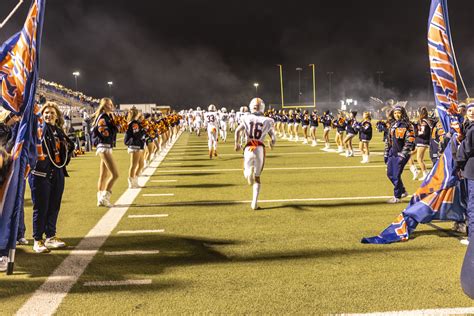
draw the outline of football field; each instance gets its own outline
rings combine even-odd
[[[141,178],[142,189],[127,189],[128,154],[121,144],[114,152],[121,173],[112,196],[115,207],[110,209],[96,207],[96,188],[99,160],[92,152],[71,161],[57,233],[70,247],[47,254],[34,254],[31,245],[18,247],[14,276],[0,275],[0,314],[35,314],[56,313],[60,315],[175,314],[339,314],[424,310],[474,312],[472,301],[462,293],[459,280],[460,270],[466,247],[459,243],[460,236],[450,230],[451,222],[420,225],[410,242],[387,245],[363,245],[360,238],[376,235],[395,219],[408,202],[392,205],[386,204],[394,189],[384,173],[382,134],[376,133],[371,145],[372,154],[370,164],[360,164],[361,156],[346,158],[334,152],[323,152],[321,142],[315,147],[279,139],[274,150],[268,150],[260,195],[259,211],[250,210],[251,190],[242,175],[242,154],[233,151],[233,141],[219,144],[217,158],[209,160],[206,138],[184,132],[166,154],[154,161]],[[414,192],[421,182],[412,180],[407,167],[403,178],[408,192]],[[27,191],[26,209],[27,237],[31,242],[31,200]]]

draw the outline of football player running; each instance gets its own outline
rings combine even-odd
[[[227,123],[229,119],[229,113],[228,115],[227,110],[224,106],[221,110],[221,113],[219,114],[220,134],[221,137],[225,144],[227,137]]]
[[[213,156],[217,156],[217,152],[218,130],[218,115],[217,110],[215,105],[211,104],[208,108],[208,112],[205,113],[205,123],[207,127],[208,137],[209,158],[212,159]]]
[[[253,186],[253,198],[251,203],[251,207],[254,211],[258,208],[257,203],[261,185],[260,176],[264,166],[265,160],[265,148],[264,141],[268,133],[271,138],[270,147],[273,148],[276,140],[275,134],[273,128],[274,120],[264,116],[265,105],[262,99],[258,98],[253,98],[249,105],[250,115],[241,116],[241,122],[236,130],[235,137],[235,150],[237,151],[241,150],[240,137],[241,132],[245,133],[247,140],[244,150],[244,176],[247,180],[249,184]]]

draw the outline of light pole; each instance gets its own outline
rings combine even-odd
[[[252,85],[254,85],[256,92],[256,97],[258,97],[258,91],[259,83],[255,83]]]
[[[112,98],[112,94],[111,92],[113,83],[112,81],[108,81],[107,83],[109,87],[109,97]]]
[[[381,99],[382,99],[380,94],[381,80],[381,75],[385,73],[384,72],[380,70],[375,73],[378,75],[378,80],[377,93],[377,97]]]
[[[78,91],[78,76],[80,76],[80,72],[78,71],[76,71],[72,73],[75,78],[75,91]]]
[[[296,71],[298,71],[298,79],[299,77],[298,84],[298,105],[301,105],[301,93],[302,95],[301,90],[301,71],[304,70],[300,67],[298,67],[297,66]]]
[[[327,74],[329,78],[329,103],[331,106],[332,100],[332,75],[335,73],[331,72],[327,72]]]

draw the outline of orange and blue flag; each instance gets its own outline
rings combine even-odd
[[[448,14],[447,0],[432,0],[430,10],[428,25],[428,53],[429,57],[431,78],[434,90],[435,101],[441,122],[445,131],[449,131],[451,124],[450,119],[456,117],[458,113],[457,107],[458,99],[458,91],[456,77],[456,70],[454,54],[452,45]]]
[[[0,187],[0,250],[15,249],[19,218],[19,214],[23,209],[25,185],[25,178],[30,168],[34,166],[37,157],[36,146],[39,141],[38,134],[39,117],[35,98],[39,67],[39,52],[45,8],[45,0],[33,0],[27,17],[22,30],[13,36],[0,47],[0,105],[22,117],[19,125],[14,147],[12,151],[12,162],[9,167],[6,179]]]
[[[408,240],[410,236],[416,228],[419,223],[428,223],[434,220],[444,220],[463,221],[466,209],[465,200],[465,183],[458,178],[455,171],[455,161],[452,153],[456,150],[457,140],[453,137],[444,152],[420,187],[413,195],[407,207],[380,235],[362,239],[362,243],[380,244],[384,244]]]

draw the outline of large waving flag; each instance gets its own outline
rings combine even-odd
[[[431,5],[428,26],[428,48],[431,76],[434,90],[435,100],[438,112],[445,131],[449,131],[451,125],[450,116],[456,116],[457,112],[458,92],[456,79],[454,53],[453,52],[448,15],[447,0],[432,0]]]
[[[24,179],[30,168],[36,162],[36,147],[38,140],[37,134],[38,130],[38,109],[35,101],[36,87],[38,78],[39,60],[39,52],[45,6],[45,0],[33,0],[25,23],[21,31],[13,36],[0,47],[0,105],[11,111],[22,115],[12,155],[13,160],[9,168],[8,176],[0,188],[0,250],[15,249],[18,227],[19,213],[23,208],[25,184]]]
[[[411,234],[416,228],[419,223],[427,223],[436,219],[460,221],[464,220],[464,215],[466,207],[464,203],[464,183],[460,181],[455,172],[455,164],[454,157],[457,145],[457,138],[455,133],[443,154],[433,167],[429,175],[415,193],[406,209],[380,235],[362,239],[361,243],[384,244],[408,240]],[[432,82],[433,80],[434,94],[437,108],[444,130],[459,132],[459,122],[457,116],[457,96],[458,92],[456,80],[455,64],[448,18],[447,0],[432,0],[431,4],[428,27],[428,47]]]

